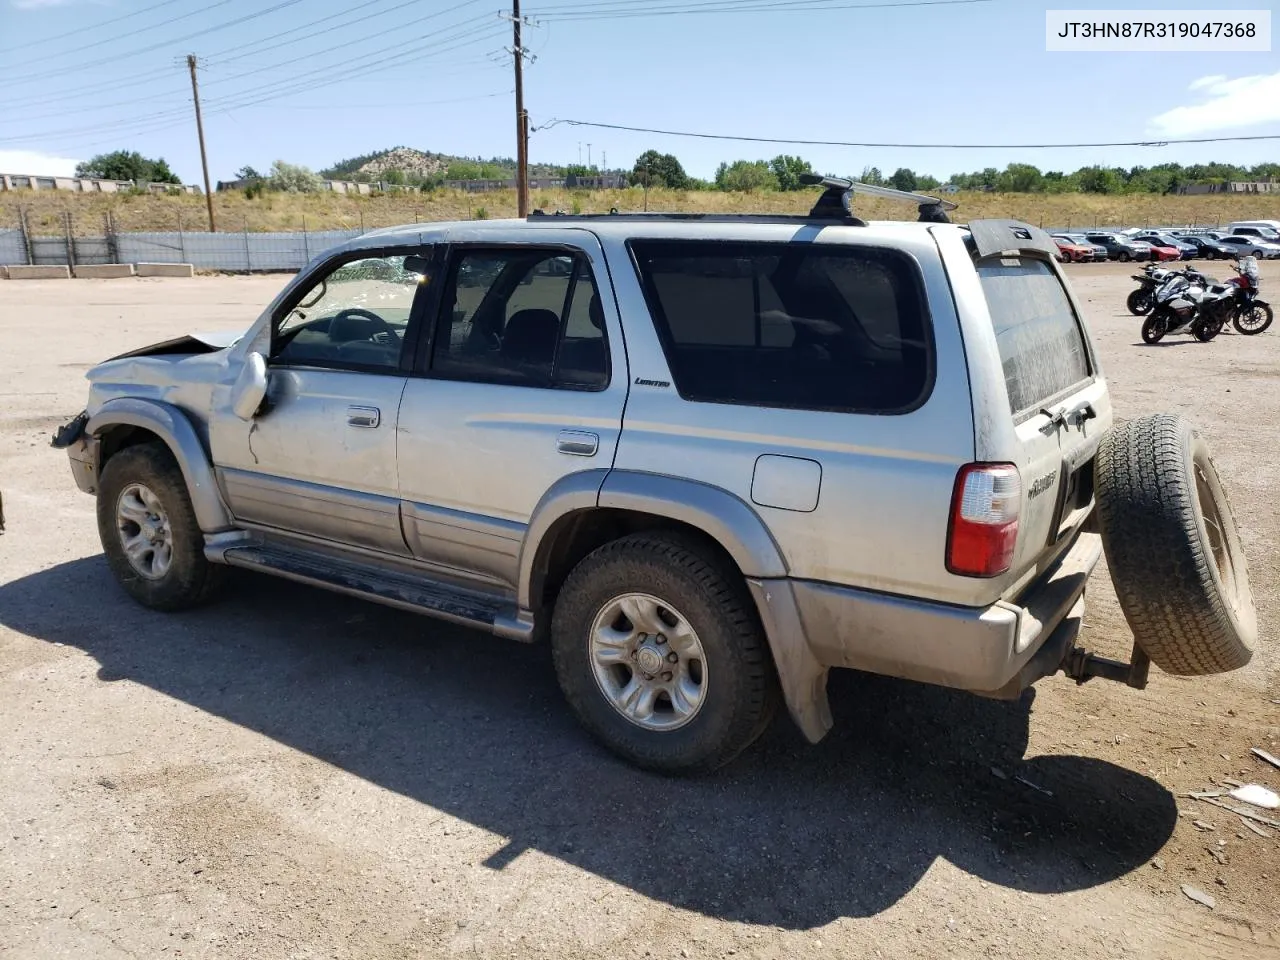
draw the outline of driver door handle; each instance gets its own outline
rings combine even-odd
[[[376,407],[370,406],[352,405],[347,408],[347,422],[350,426],[365,428],[377,428],[380,423],[380,410]]]

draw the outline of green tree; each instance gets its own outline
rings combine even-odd
[[[929,174],[922,173],[917,175],[916,186],[916,190],[927,191],[934,191],[941,186],[941,182],[935,177]]]
[[[641,154],[635,162],[630,178],[632,184],[648,187],[653,186],[663,186],[673,189],[687,189],[688,177],[678,159],[673,154],[662,154],[656,150],[650,149]]]
[[[383,181],[388,184],[393,185],[404,185],[407,181],[405,172],[399,169],[392,169],[386,171],[383,175]]]
[[[725,191],[750,192],[761,190],[778,188],[778,181],[768,163],[762,160],[754,161],[738,160],[730,164],[722,162],[716,171],[715,182],[718,189]]]
[[[805,185],[800,182],[800,175],[814,172],[810,163],[797,156],[779,155],[769,162],[768,166],[777,181],[778,189],[785,191],[794,191],[804,189]]]
[[[915,173],[908,168],[900,168],[893,173],[889,179],[890,184],[896,189],[903,191],[914,191],[917,187],[917,177]]]
[[[885,179],[879,168],[874,166],[864,168],[858,180],[869,185],[877,186],[881,186],[885,185]]]
[[[172,172],[163,158],[153,160],[143,156],[137,151],[121,151],[98,155],[77,165],[75,172],[76,177],[84,177],[160,183],[180,183],[179,178]]]
[[[263,175],[251,166],[247,165],[239,169],[235,175],[235,179],[242,180],[255,181],[264,179]]]
[[[276,191],[294,193],[306,193],[320,191],[322,180],[318,175],[305,166],[290,164],[282,160],[278,160],[273,163],[267,182],[269,189]]]
[[[1115,194],[1121,192],[1124,184],[1123,178],[1113,169],[1094,166],[1077,171],[1080,188],[1084,193]]]
[[[998,177],[996,181],[996,188],[1002,192],[1030,193],[1043,191],[1043,175],[1037,167],[1030,164],[1010,163]]]

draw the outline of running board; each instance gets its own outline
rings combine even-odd
[[[229,547],[221,552],[221,560],[228,565],[265,573],[402,609],[423,614],[517,639],[528,639],[520,621],[510,613],[511,602],[504,598],[432,580],[421,576],[387,570],[372,565],[305,551],[255,543]]]

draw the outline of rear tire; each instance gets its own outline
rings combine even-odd
[[[182,471],[164,443],[154,442],[129,447],[110,457],[102,471],[97,499],[97,515],[100,538],[110,569],[124,590],[141,605],[161,611],[179,611],[208,602],[223,584],[226,568],[209,562],[204,555],[204,538],[196,520]]]
[[[1137,316],[1143,316],[1150,312],[1153,306],[1152,291],[1146,288],[1139,288],[1130,293],[1126,301],[1126,306],[1130,313]]]
[[[1202,675],[1234,670],[1249,662],[1257,637],[1256,613],[1244,555],[1227,498],[1203,437],[1183,417],[1159,415],[1119,424],[1102,440],[1097,459],[1097,503],[1105,553],[1119,602],[1138,644],[1158,667],[1171,674]]]
[[[1208,342],[1215,338],[1222,330],[1223,324],[1218,322],[1195,323],[1192,328],[1193,337],[1200,342]]]
[[[645,533],[627,536],[600,547],[577,565],[560,591],[553,613],[551,642],[555,668],[563,693],[583,725],[610,750],[637,766],[666,773],[708,772],[732,760],[763,732],[777,707],[778,685],[766,637],[742,576],[699,542],[673,533]],[[685,654],[696,648],[696,659]]]
[[[1131,254],[1127,251],[1122,251],[1118,254],[1118,258],[1120,262],[1126,263],[1130,262],[1132,258]]]

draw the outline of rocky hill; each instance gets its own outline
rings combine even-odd
[[[383,180],[393,172],[399,172],[407,182],[417,182],[448,177],[460,179],[490,178],[499,179],[514,177],[515,162],[511,158],[496,157],[487,159],[465,157],[419,150],[402,145],[393,148],[347,159],[320,171],[321,176],[331,179]],[[545,176],[563,174],[563,169],[552,165],[532,164],[530,168],[531,176]]]

